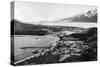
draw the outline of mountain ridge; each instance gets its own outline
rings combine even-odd
[[[55,26],[41,25],[29,24],[20,22],[16,20],[12,20],[11,23],[11,27],[12,31],[11,34],[14,35],[46,35],[51,33],[51,34],[55,32],[58,32],[66,30],[70,31],[77,30],[84,30],[84,28],[76,27],[70,27],[66,26],[68,27],[64,26]]]
[[[66,20],[68,20],[70,22],[92,22],[90,23],[94,22],[97,23],[97,9],[92,9],[94,10],[90,10],[85,13],[80,13],[82,14],[77,15],[67,18],[62,19],[61,21]]]

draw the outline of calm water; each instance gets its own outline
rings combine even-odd
[[[90,23],[92,22],[72,22],[60,21],[62,22],[48,23],[50,22],[46,23],[41,23],[44,25],[59,26],[65,26],[78,27],[86,28],[97,27],[97,23],[95,22]]]
[[[14,49],[15,47],[14,51],[15,55],[14,53],[15,59],[15,61],[17,61],[25,58],[29,56],[34,55],[32,53],[35,48],[34,48],[20,49],[23,47],[43,47],[44,49],[48,47],[49,47],[53,46],[51,44],[47,44],[53,41],[55,40],[53,39],[57,39],[57,37],[51,36],[36,36],[22,35],[16,35],[18,36],[14,36]]]

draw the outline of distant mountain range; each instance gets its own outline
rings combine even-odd
[[[97,22],[97,9],[92,9],[94,10],[90,10],[85,13],[80,14],[75,16],[69,17],[71,18],[65,18],[61,20],[68,20],[70,22]]]

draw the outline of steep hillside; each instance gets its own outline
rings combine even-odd
[[[97,9],[92,9],[94,10],[90,10],[85,13],[80,13],[82,14],[77,15],[67,18],[62,19],[61,21],[65,21],[68,22],[66,21],[73,22],[97,22]]]
[[[75,16],[75,17],[70,18],[71,20],[71,22],[97,22],[97,10],[95,9],[96,10],[91,10],[83,14]]]

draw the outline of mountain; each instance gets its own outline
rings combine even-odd
[[[33,24],[23,23],[16,20],[12,20],[11,23],[11,35],[45,35],[54,33],[58,32],[57,33],[61,31],[66,31],[64,30],[69,31],[75,31],[73,32],[80,30],[84,30],[84,28],[76,27],[70,27],[66,26],[68,27],[64,26],[55,26],[43,25],[37,24],[39,25]]]
[[[96,10],[91,10],[81,15],[76,16],[71,19],[72,22],[97,22],[97,10],[95,9]]]
[[[94,10],[90,10],[85,13],[80,14],[75,16],[73,16],[69,18],[61,19],[64,20],[68,20],[70,22],[97,22],[97,9],[92,9]]]
[[[47,31],[45,30],[41,30],[41,28],[47,28],[45,26],[37,25],[28,24],[24,23],[14,20],[12,20],[11,23],[11,27],[12,31],[11,29],[11,35],[32,35],[37,34],[38,35],[42,34],[41,35],[45,33],[46,35]]]

